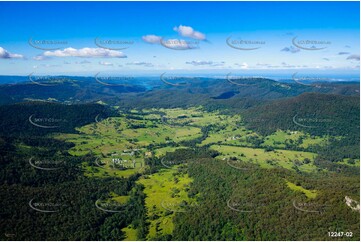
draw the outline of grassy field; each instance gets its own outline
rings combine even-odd
[[[156,157],[161,157],[165,155],[166,155],[167,152],[173,152],[178,149],[183,149],[187,147],[181,146],[177,147],[173,147],[167,146],[168,147],[164,147],[156,149],[154,151]]]
[[[292,140],[292,142],[294,142],[298,140],[302,135],[302,133],[297,131],[291,132],[286,132],[281,130],[277,130],[276,132],[271,135],[265,137],[264,141],[265,139],[264,145],[266,146],[270,146],[280,148],[285,148],[286,144],[286,142]]]
[[[297,185],[286,180],[286,183],[287,185],[291,190],[304,193],[306,196],[306,197],[311,199],[316,198],[317,194],[317,191],[315,190],[308,190],[306,189],[301,186],[297,186]]]
[[[358,159],[354,159],[352,163],[351,160],[347,158],[346,158],[344,159],[341,161],[340,161],[336,163],[340,164],[356,167],[360,167],[360,160]]]
[[[129,226],[127,227],[122,229],[122,230],[125,234],[124,242],[125,241],[137,241],[137,230],[132,227],[133,226]]]
[[[263,149],[258,149],[245,147],[241,147],[221,145],[214,145],[210,148],[220,152],[222,154],[218,158],[226,160],[232,157],[236,157],[237,159],[254,163],[260,165],[261,168],[274,168],[275,166],[279,166],[293,171],[295,165],[300,170],[306,172],[316,171],[317,167],[313,163],[314,158],[316,154],[308,152],[295,151],[285,150],[276,150],[267,152]],[[303,164],[305,157],[311,161],[309,164]]]
[[[275,148],[279,148],[281,149],[285,148],[287,144],[298,144],[298,146],[303,148],[307,148],[313,145],[325,145],[326,143],[326,138],[324,137],[311,136],[308,134],[304,133],[300,131],[289,131],[277,130],[276,132],[268,136],[264,137],[264,141],[263,146],[271,146]]]
[[[138,181],[146,187],[144,191],[147,196],[145,201],[148,213],[149,223],[150,223],[149,230],[148,239],[151,239],[158,235],[171,234],[174,227],[172,220],[176,212],[185,212],[184,207],[182,207],[183,202],[191,203],[191,200],[188,198],[186,190],[192,180],[186,174],[174,175],[175,170],[169,169],[163,169],[159,172],[146,177],[144,177]]]
[[[279,130],[272,134],[265,137],[251,130],[245,128],[240,115],[229,116],[213,112],[202,111],[201,107],[185,109],[157,109],[135,110],[125,113],[119,112],[119,117],[111,117],[77,128],[78,134],[54,134],[55,138],[76,144],[69,151],[70,155],[77,156],[93,154],[95,161],[83,163],[84,175],[91,177],[128,177],[135,173],[143,174],[137,182],[145,186],[147,217],[149,225],[148,241],[163,235],[172,234],[174,228],[173,219],[176,213],[182,213],[187,211],[187,206],[195,206],[195,200],[188,197],[187,192],[192,180],[187,174],[179,173],[175,167],[162,169],[158,172],[150,175],[144,175],[146,167],[144,159],[148,157],[162,158],[168,152],[173,152],[178,149],[186,149],[189,142],[185,142],[203,137],[202,128],[208,126],[207,137],[196,145],[200,147],[208,146],[221,154],[215,158],[236,169],[257,169],[253,164],[257,164],[261,168],[269,169],[279,167],[294,171],[309,172],[315,172],[319,170],[314,164],[314,160],[317,154],[309,152],[290,150],[294,147],[306,149],[314,145],[324,145],[328,142],[326,137],[314,137],[300,131],[285,131]],[[317,191],[309,190],[286,180],[287,187],[293,191],[303,193],[306,197],[311,199],[317,197]],[[121,230],[125,233],[125,240],[137,240],[137,230],[129,226]],[[129,197],[110,193],[108,200],[102,202],[114,201],[119,204],[126,204]],[[350,162],[345,159],[338,163],[353,166],[359,166],[360,160]],[[18,148],[27,149],[26,145],[20,144]]]
[[[214,149],[222,153],[221,158],[228,158],[232,156],[258,164],[263,168],[269,168],[280,166],[290,170],[297,169],[306,172],[316,171],[313,161],[316,155],[309,152],[294,151],[284,148],[294,145],[304,148],[314,145],[324,145],[327,139],[323,137],[314,137],[300,131],[285,131],[279,130],[268,136],[264,137],[244,127],[240,115],[231,116],[220,114],[216,112],[203,112],[201,106],[187,109],[176,108],[172,109],[156,109],[136,110],[126,113],[119,112],[120,117],[112,117],[95,122],[91,124],[78,128],[79,134],[57,134],[56,138],[74,143],[76,147],[70,148],[69,153],[76,156],[83,155],[91,152],[98,157],[98,162],[102,166],[89,167],[85,161],[83,165],[87,176],[122,176],[126,177],[137,172],[141,172],[144,168],[144,159],[147,155],[160,157],[179,148],[185,148],[181,145],[173,146],[184,141],[196,139],[202,136],[201,128],[207,126],[211,127],[206,138],[196,145],[201,146],[210,145]],[[272,147],[277,150],[266,152],[262,149],[256,148],[252,140],[259,140],[261,147]],[[120,162],[124,169],[114,166],[114,160]],[[352,165],[345,161],[341,161],[341,163]],[[169,146],[163,146],[168,143],[173,143]]]
[[[137,172],[141,172],[144,167],[144,159],[149,152],[148,145],[156,145],[165,144],[169,142],[179,142],[194,139],[201,136],[201,131],[199,127],[189,125],[176,127],[165,124],[162,120],[160,115],[152,113],[156,110],[147,110],[140,112],[133,109],[132,116],[122,115],[119,117],[112,117],[78,128],[79,134],[57,134],[54,138],[74,143],[76,146],[69,150],[70,155],[81,156],[90,153],[98,157],[95,166],[89,166],[87,162],[83,162],[83,167],[87,176],[101,177],[110,176],[122,176],[127,177]],[[192,114],[194,116],[200,115],[199,111],[191,110],[170,109],[162,111],[175,120],[184,113]],[[157,156],[163,155],[168,151],[174,151],[173,147],[166,147],[156,150]],[[127,169],[119,169],[120,166]]]

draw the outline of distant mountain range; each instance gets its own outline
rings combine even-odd
[[[8,83],[0,85],[0,104],[7,104],[28,101],[50,101],[70,104],[73,103],[80,103],[93,102],[101,100],[105,103],[121,105],[128,107],[136,106],[140,108],[145,107],[170,107],[196,105],[220,105],[233,106],[237,107],[240,101],[248,100],[248,102],[255,102],[296,96],[306,92],[311,92],[329,94],[335,94],[351,96],[359,96],[359,82],[341,82],[304,84],[295,82],[284,83],[264,78],[221,79],[205,78],[174,78],[170,80],[163,78],[135,78],[124,81],[100,80],[93,77],[78,77],[60,76],[56,78],[52,78],[52,82],[40,81],[34,80],[28,77],[4,76],[0,76],[0,83]]]

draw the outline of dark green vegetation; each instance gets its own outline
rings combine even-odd
[[[80,78],[80,83],[69,80],[55,87],[24,83],[0,86],[0,92],[7,94],[0,99],[5,105],[0,106],[0,189],[1,199],[0,222],[0,239],[5,240],[307,240],[330,240],[328,232],[353,232],[352,237],[340,236],[339,240],[360,240],[359,212],[356,208],[360,197],[359,176],[359,110],[358,83],[337,84],[324,83],[322,88],[290,83],[281,83],[266,79],[241,81],[247,86],[238,86],[222,80],[202,79],[181,80],[189,83],[183,87],[165,86],[151,80],[154,88],[147,91],[141,86],[96,87],[99,83],[86,82],[87,78]],[[346,197],[353,199],[352,205],[346,205]],[[129,165],[132,160],[136,160],[135,167]]]
[[[33,167],[28,163],[29,157],[38,155],[38,150],[18,150],[13,145],[9,145],[9,140],[1,140],[1,192],[2,201],[1,212],[1,240],[8,240],[120,240],[124,238],[124,234],[120,229],[128,224],[133,224],[137,228],[142,229],[142,218],[144,214],[144,196],[141,186],[134,184],[138,176],[133,176],[127,179],[88,179],[83,176],[80,166],[82,161],[91,159],[91,157],[76,158],[65,154],[56,154],[60,150],[66,150],[66,146],[60,142],[53,141],[49,143],[45,141],[39,142],[40,147],[33,144],[33,148],[42,149],[50,159],[63,162],[57,166],[58,170],[41,170]],[[104,206],[108,209],[112,208],[118,212],[111,213],[105,212],[95,207],[97,200],[105,201],[109,196],[109,190],[119,195],[130,195],[129,201],[121,206],[117,205],[113,207]],[[39,212],[34,209],[38,209],[52,212]],[[34,208],[30,208],[30,202]],[[45,156],[36,156],[42,158]]]
[[[137,85],[131,86],[114,86],[110,88],[95,81],[94,78],[88,77],[58,77],[59,81],[55,81],[49,78],[49,81],[36,81],[37,79],[33,77],[32,79],[34,82],[31,82],[29,78],[22,78],[23,82],[16,84],[5,84],[0,86],[0,104],[7,104],[31,100],[44,100],[71,103],[82,103],[96,101],[100,99],[104,100],[108,100],[127,92],[136,92],[145,91],[145,88]],[[33,83],[35,82],[40,84]]]
[[[316,93],[305,93],[293,98],[278,100],[256,107],[246,110],[243,114],[248,128],[255,130],[263,134],[270,134],[274,132],[278,129],[287,130],[301,130],[315,136],[330,135],[329,142],[326,149],[319,147],[314,147],[326,158],[334,161],[346,158],[350,158],[354,159],[359,157],[360,123],[359,114],[360,110],[359,103],[359,97],[355,96],[346,96],[326,94],[321,95]]]
[[[30,102],[6,105],[0,106],[0,112],[3,116],[0,120],[0,135],[7,136],[26,136],[42,136],[51,133],[58,132],[75,133],[75,127],[83,126],[87,124],[96,122],[96,118],[100,120],[116,114],[102,105],[94,103],[92,104],[83,104],[67,105],[49,102],[39,102]]]
[[[311,176],[299,175],[281,170],[269,170],[248,166],[248,170],[238,170],[228,166],[221,162],[210,159],[194,160],[188,168],[190,175],[194,180],[190,194],[200,194],[197,207],[189,207],[187,213],[179,213],[175,218],[174,240],[296,240],[327,240],[327,230],[347,231],[354,231],[355,241],[359,236],[359,212],[350,212],[344,204],[343,190],[357,194],[359,188],[356,180],[341,176],[319,176],[314,174]],[[314,189],[321,192],[316,199],[308,199],[304,194],[288,189],[283,177],[297,182],[308,189]],[[307,211],[295,210],[295,206],[302,208]]]

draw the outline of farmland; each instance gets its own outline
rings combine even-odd
[[[80,156],[89,155],[94,160],[82,162],[83,173],[86,177],[105,178],[130,177],[135,174],[141,175],[136,184],[144,186],[146,217],[147,231],[143,238],[149,240],[166,238],[174,233],[174,217],[187,211],[197,204],[197,196],[189,197],[188,193],[192,186],[193,178],[184,169],[180,169],[176,163],[164,164],[163,160],[167,155],[182,151],[205,149],[215,153],[215,159],[223,165],[223,169],[228,166],[237,170],[257,169],[283,169],[288,172],[308,174],[327,174],[329,169],[318,167],[316,160],[319,154],[314,151],[319,147],[327,147],[329,136],[315,136],[303,131],[289,130],[280,130],[268,135],[263,135],[253,130],[246,128],[241,115],[228,115],[217,112],[207,112],[201,106],[185,109],[179,108],[169,109],[159,108],[122,111],[118,110],[118,115],[102,119],[98,118],[91,124],[76,128],[77,134],[58,133],[51,135],[56,139],[74,144],[68,151],[71,156]],[[285,180],[286,187],[297,194],[301,194],[310,199],[315,199],[318,193],[316,189],[309,190],[296,183]],[[133,240],[138,237],[139,229],[132,224],[122,229],[125,240]],[[107,201],[123,204],[128,200],[127,196],[121,196],[111,192]],[[352,167],[359,166],[359,160],[351,161],[344,159],[337,162]],[[148,172],[152,167],[150,160],[156,160],[160,166],[152,172]]]

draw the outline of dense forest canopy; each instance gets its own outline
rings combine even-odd
[[[359,96],[354,90],[360,86],[354,83],[336,84],[324,83],[322,88],[290,83],[282,84],[269,79],[242,81],[250,85],[240,87],[215,79],[184,79],[191,85],[179,86],[156,86],[148,91],[139,86],[97,88],[95,83],[70,78],[59,89],[25,84],[0,85],[1,100],[0,113],[0,191],[1,197],[0,226],[1,240],[330,240],[329,232],[343,232],[348,234],[338,239],[359,240],[359,163]]]

